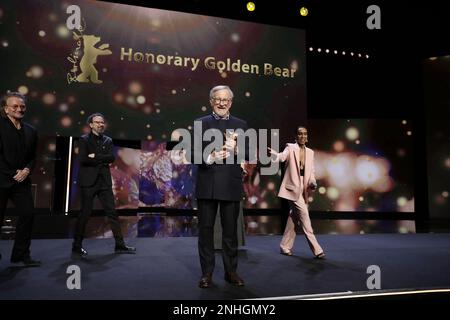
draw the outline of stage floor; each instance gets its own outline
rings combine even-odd
[[[113,255],[114,243],[112,239],[85,240],[85,248],[90,252],[86,259],[73,259],[70,254],[71,240],[32,240],[32,257],[43,262],[41,268],[23,268],[10,265],[9,257],[13,241],[0,241],[0,251],[3,257],[0,263],[0,299],[162,299],[167,300],[237,299],[279,297],[289,299],[299,295],[353,291],[367,291],[366,282],[368,278],[367,267],[375,264],[381,268],[381,289],[440,288],[450,288],[450,234],[372,234],[368,235],[318,235],[318,239],[328,255],[326,260],[314,260],[303,236],[298,235],[294,249],[294,257],[280,256],[278,246],[281,236],[246,236],[246,246],[240,249],[238,272],[246,283],[246,287],[234,287],[223,280],[223,267],[220,251],[216,255],[216,269],[213,277],[214,285],[211,289],[200,289],[196,286],[200,276],[196,237],[176,238],[137,238],[129,240],[129,244],[137,246],[137,255]],[[66,272],[69,265],[78,265],[81,269],[81,290],[67,290],[66,281],[69,276]]]

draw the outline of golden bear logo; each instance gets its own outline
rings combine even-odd
[[[102,38],[92,35],[77,36],[83,40],[83,55],[81,59],[80,64],[81,73],[76,78],[76,82],[90,82],[98,84],[104,82],[98,78],[98,72],[94,65],[97,63],[97,57],[103,55],[111,55],[112,51],[108,49],[110,44],[103,44],[97,48],[95,46]]]

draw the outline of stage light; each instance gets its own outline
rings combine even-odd
[[[59,110],[62,112],[67,112],[68,110],[68,105],[65,103],[61,103],[59,107]]]
[[[328,53],[329,53],[329,49],[326,49],[325,52]]]
[[[46,93],[46,95],[45,93],[42,99],[43,103],[47,105],[51,105],[55,103],[56,99],[56,96],[54,94],[50,93]]]
[[[253,12],[255,9],[255,4],[252,2],[248,2],[247,5],[247,10],[251,12]]]
[[[26,95],[28,92],[29,91],[27,87],[23,85],[18,88],[18,92],[24,95]]]
[[[126,103],[131,106],[135,106],[136,104],[136,100],[134,96],[128,96],[126,99]]]
[[[138,104],[144,104],[146,100],[146,99],[143,95],[139,95],[136,100]]]
[[[402,207],[406,205],[407,203],[407,199],[404,197],[399,197],[397,200],[397,205],[400,207]]]
[[[70,117],[68,116],[66,116],[62,118],[60,122],[63,127],[70,127],[72,123],[72,121]]]
[[[450,168],[450,157],[448,158],[446,158],[444,164],[445,162],[445,166],[448,168]]]
[[[442,195],[444,198],[448,198],[449,194],[449,192],[448,191],[444,191],[443,190]]]
[[[46,32],[42,30],[41,29],[38,33],[38,34],[40,37],[44,37],[46,34]]]
[[[345,146],[343,142],[338,140],[339,141],[336,141],[333,145],[333,149],[337,152],[342,152],[344,150]]]
[[[372,185],[375,181],[379,179],[380,175],[380,168],[373,162],[359,159],[357,164],[356,167],[356,175],[359,181],[364,185]]]
[[[142,90],[142,86],[139,82],[135,81],[134,81],[129,84],[129,91],[130,93],[135,95],[140,94]]]
[[[342,55],[345,55],[347,53],[344,51],[343,50]]]
[[[336,50],[334,50],[334,54],[337,54],[339,52]]]
[[[354,54],[353,52],[350,53],[352,57]]]
[[[321,48],[318,48],[317,51],[320,52],[321,52]]]
[[[302,7],[301,9],[300,7],[300,15],[303,16],[307,16],[308,14],[308,9],[306,7]]]
[[[351,127],[346,130],[346,135],[347,139],[352,140],[352,141],[357,139],[359,137],[359,133],[358,129],[354,127]]]
[[[59,26],[58,27],[56,33],[62,38],[68,38],[70,36],[70,32],[69,31],[65,25],[61,25]]]
[[[231,41],[236,43],[240,41],[240,37],[239,34],[235,33],[233,33],[230,38],[231,38]]]
[[[141,110],[144,111],[145,114],[149,114],[152,113],[152,107],[148,106],[145,106],[144,109]]]
[[[358,57],[361,57],[361,54],[359,52]]]
[[[311,47],[310,46],[309,51],[313,51],[313,47]]]
[[[405,125],[407,124],[407,121],[406,120],[402,120],[402,124]]]
[[[329,199],[334,200],[338,199],[339,197],[339,192],[337,188],[333,187],[329,187],[327,191],[327,195]]]
[[[29,74],[31,77],[36,79],[42,77],[44,73],[44,71],[42,67],[35,65],[36,66],[32,66],[29,70]]]
[[[367,53],[366,56],[367,60],[369,57],[369,55]]]

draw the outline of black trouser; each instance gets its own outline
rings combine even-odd
[[[220,210],[222,230],[222,255],[225,272],[235,272],[237,268],[238,254],[237,223],[240,207],[240,201],[200,200],[197,201],[198,207],[198,224],[199,228],[198,247],[202,274],[213,273],[215,264],[214,247],[214,227],[217,210],[220,204]]]
[[[124,242],[114,203],[114,197],[111,186],[106,186],[100,177],[93,186],[87,187],[81,187],[81,211],[78,217],[75,232],[73,245],[77,247],[81,247],[85,232],[86,225],[91,214],[94,202],[94,197],[97,195],[103,207],[105,213],[108,218],[116,243],[119,246],[124,245]]]
[[[10,187],[6,188],[0,188],[0,229],[3,224],[4,216],[8,200],[10,198],[16,208],[19,217],[16,225],[15,240],[11,256],[11,260],[20,260],[30,256],[30,251],[31,239],[34,215],[34,207],[30,183],[17,183]]]

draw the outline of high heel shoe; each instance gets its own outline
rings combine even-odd
[[[280,254],[288,256],[292,256],[293,254],[291,250],[284,250],[280,248]]]
[[[325,259],[325,254],[326,253],[322,252],[320,253],[316,255],[315,254],[315,259]]]

